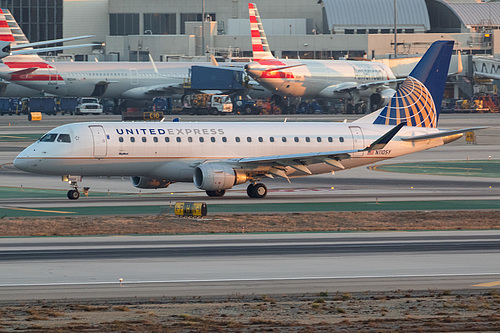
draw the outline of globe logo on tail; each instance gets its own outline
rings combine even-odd
[[[437,127],[437,114],[434,102],[430,92],[420,81],[410,76],[403,83],[392,98],[389,104],[381,112],[374,123],[388,125],[396,125],[402,122],[406,122],[408,126],[421,127]]]

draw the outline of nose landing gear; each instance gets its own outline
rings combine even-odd
[[[77,200],[80,196],[79,192],[76,188],[75,190],[69,190],[67,193],[67,195],[68,199],[73,200]]]
[[[80,195],[80,194],[78,190],[78,186],[77,182],[82,180],[82,177],[78,176],[71,176],[67,175],[69,176],[62,176],[62,180],[69,183],[69,184],[72,189],[67,192],[67,198],[71,200],[75,200],[79,199]]]

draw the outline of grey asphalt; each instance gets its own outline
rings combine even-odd
[[[500,250],[500,231],[453,231],[449,232],[317,233],[291,234],[170,236],[17,238],[2,239],[0,250],[0,299],[71,298],[133,297],[147,297],[154,294],[167,296],[194,295],[228,295],[232,293],[266,293],[315,292],[320,288],[331,291],[380,291],[402,289],[424,290],[429,288],[458,289],[474,288],[474,284],[500,280],[500,266],[497,261]],[[120,277],[124,281],[120,287]]]

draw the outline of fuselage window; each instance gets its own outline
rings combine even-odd
[[[45,135],[38,141],[43,142],[54,142],[56,138],[59,135],[57,134],[47,134]]]
[[[142,142],[146,143],[147,141],[146,137],[142,137]]]
[[[333,138],[332,137],[328,137],[328,142],[332,143],[333,142]]]
[[[191,142],[189,143],[193,142],[193,138],[192,137],[188,137],[188,142]]]
[[[339,137],[339,140],[342,144],[344,142],[344,138],[343,137]]]
[[[176,137],[176,140],[179,144],[181,141],[181,137]]]
[[[259,137],[258,140],[259,142],[263,142],[263,138],[261,137]]]
[[[158,137],[153,137],[153,141],[156,143],[158,143]]]
[[[252,142],[252,138],[251,137],[247,137],[247,142],[250,142],[248,143]]]
[[[119,142],[123,143],[124,141],[123,137],[119,137]]]
[[[165,137],[165,139],[164,139],[166,143],[170,142],[170,141],[169,137]]]
[[[238,142],[240,142],[240,138],[239,137],[235,137],[235,141]]]
[[[204,137],[199,137],[199,142],[202,143],[204,142]]]
[[[305,140],[306,142],[310,142],[310,137],[306,137]]]
[[[71,143],[71,139],[69,134],[60,134],[57,139],[57,142],[67,143]]]
[[[297,144],[299,142],[299,138],[298,137],[294,137],[294,140]]]
[[[226,137],[222,137],[222,142],[225,142],[223,143],[227,142],[227,138]]]
[[[287,141],[286,137],[282,137],[282,142],[286,142]]]
[[[135,141],[135,137],[130,137],[130,142],[134,143]]]
[[[317,142],[322,142],[322,141],[321,137],[317,137]]]
[[[215,143],[216,140],[215,137],[212,137],[210,138],[211,142]]]
[[[274,137],[270,137],[269,141],[270,139],[270,142],[274,142],[275,141]]]

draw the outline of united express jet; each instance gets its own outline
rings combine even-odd
[[[266,186],[260,182],[263,178],[281,177],[287,179],[339,171],[365,165],[443,145],[461,137],[465,131],[476,129],[442,130],[437,128],[438,119],[454,41],[436,41],[430,48],[398,90],[387,106],[352,123],[316,122],[185,122],[135,123],[113,122],[77,123],[60,126],[50,131],[18,155],[14,162],[15,167],[30,172],[51,175],[60,175],[72,185],[67,198],[78,199],[78,181],[84,176],[130,176],[134,186],[141,188],[164,188],[174,182],[193,182],[198,189],[206,191],[208,196],[223,196],[227,190],[236,185],[248,183],[247,195],[253,198],[264,198],[268,192]]]

